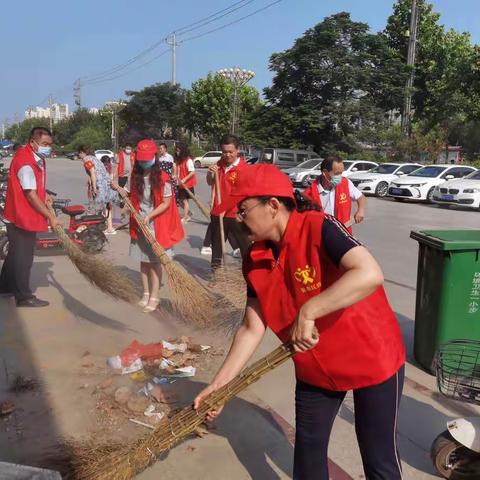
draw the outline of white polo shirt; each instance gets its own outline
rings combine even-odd
[[[335,188],[328,190],[324,189],[320,182],[317,186],[323,210],[326,214],[334,215],[335,207]],[[349,188],[350,197],[352,201],[356,201],[363,195],[353,184],[349,179],[347,179]]]
[[[37,190],[37,185],[35,175],[33,170],[30,165],[24,165],[19,169],[17,173],[17,177],[21,185],[23,190]],[[36,161],[38,167],[42,170],[44,183],[45,184],[45,162],[43,158],[34,153],[34,157]]]

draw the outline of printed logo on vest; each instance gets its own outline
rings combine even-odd
[[[228,175],[227,180],[233,185],[235,185],[238,179],[238,174],[237,172],[233,172]]]
[[[307,264],[303,269],[298,267],[294,275],[296,281],[302,284],[304,286],[300,290],[304,293],[313,291],[319,289],[321,286],[321,282],[316,281],[316,271],[314,267]]]
[[[347,197],[346,193],[341,193],[339,197],[339,203],[346,203],[347,201]]]

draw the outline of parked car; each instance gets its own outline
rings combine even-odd
[[[310,174],[314,171],[320,170],[320,166],[322,162],[322,158],[315,158],[313,159],[307,160],[296,167],[291,168],[283,170],[289,177],[291,181],[294,186],[307,187],[309,184],[308,178]]]
[[[71,153],[66,153],[64,156],[69,159],[72,160],[78,160],[79,158],[78,152],[69,152]]]
[[[195,168],[199,168],[206,167],[216,164],[220,159],[222,155],[222,151],[209,151],[204,154],[204,155],[197,157],[194,158],[194,164]]]
[[[433,202],[438,204],[455,205],[459,205],[471,208],[480,209],[480,170],[477,170],[460,179],[450,180],[439,185],[434,189],[433,196]]]
[[[378,166],[378,163],[369,161],[358,160],[344,160],[343,162],[344,168],[344,172],[341,174],[345,177],[348,177],[354,173],[361,172],[366,172]],[[311,173],[308,177],[308,183],[312,183],[318,177],[321,175],[321,170],[311,172]]]
[[[102,157],[106,155],[109,156],[110,160],[114,160],[115,156],[115,155],[112,151],[108,150],[95,150],[94,154],[98,160],[101,160]]]
[[[318,158],[318,154],[313,151],[288,149],[268,148],[264,148],[262,152],[259,163],[267,163],[272,164],[283,170],[286,169],[299,166],[300,164],[309,159]]]
[[[385,197],[388,192],[388,188],[391,181],[395,180],[401,176],[408,174],[422,167],[420,164],[396,163],[385,163],[380,165],[367,172],[357,172],[350,175],[349,178],[352,182],[362,193],[375,195],[379,197]]]
[[[462,178],[476,170],[474,167],[445,164],[435,164],[425,166],[397,180],[392,181],[388,190],[388,195],[399,201],[407,199],[411,200],[426,201],[430,203],[433,199],[434,188],[445,181]]]

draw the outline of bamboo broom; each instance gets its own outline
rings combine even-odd
[[[210,221],[210,212],[208,209],[201,201],[189,188],[184,185],[182,185],[182,187],[198,207],[207,220]]]
[[[253,364],[224,386],[208,395],[197,410],[190,406],[184,408],[169,418],[164,419],[159,425],[154,432],[140,439],[129,446],[119,445],[117,449],[113,446],[77,448],[70,462],[70,472],[64,477],[68,480],[129,480],[157,461],[159,455],[169,450],[186,437],[194,432],[203,422],[208,412],[223,405],[271,370],[282,364],[295,353],[291,344],[283,344],[264,357]]]
[[[53,229],[57,235],[64,250],[69,258],[82,275],[94,285],[113,298],[123,300],[134,304],[138,298],[138,292],[134,283],[112,264],[104,258],[87,254],[80,249],[78,245],[73,242],[66,233],[62,226],[57,226]],[[55,212],[50,204],[47,206],[49,210],[56,218]]]
[[[209,291],[205,288],[179,264],[171,259],[162,246],[158,243],[147,225],[145,225],[142,218],[133,206],[127,194],[123,189],[119,189],[118,191],[141,231],[152,248],[153,252],[159,259],[167,274],[169,284],[170,298],[175,311],[188,321],[193,321],[198,325],[204,327],[212,324],[215,318],[213,314],[215,300]]]

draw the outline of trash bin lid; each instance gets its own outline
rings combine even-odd
[[[431,230],[411,231],[410,237],[420,243],[425,244],[438,249],[446,251],[455,250],[480,250],[480,230],[460,230],[451,229],[447,230]]]

